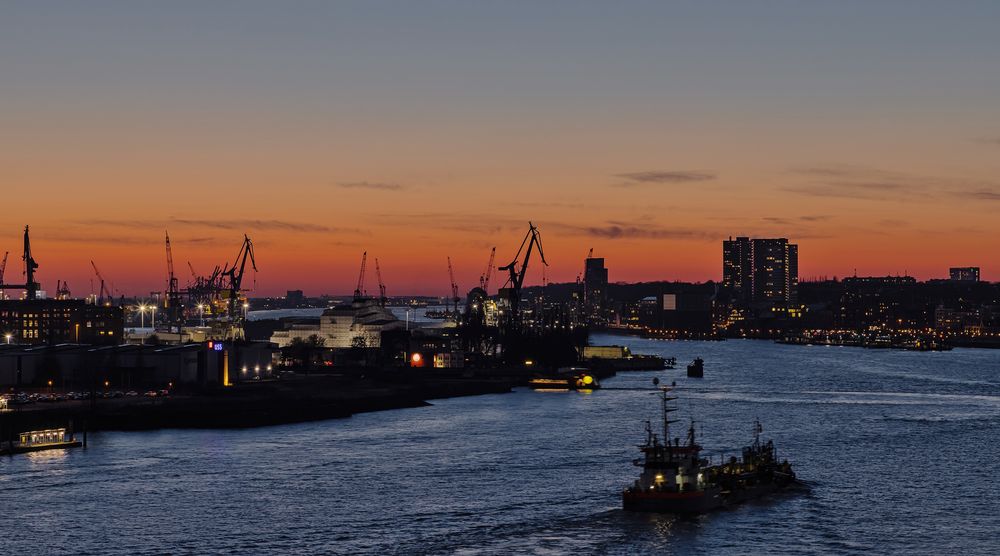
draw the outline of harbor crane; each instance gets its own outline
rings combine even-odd
[[[227,266],[221,272],[220,276],[228,279],[228,288],[229,314],[230,318],[234,323],[238,320],[242,323],[242,319],[238,319],[240,313],[241,307],[236,307],[239,303],[243,289],[243,278],[245,273],[247,260],[249,258],[253,271],[257,272],[252,242],[249,237],[245,234],[243,243],[232,266]],[[242,331],[243,326],[239,326],[237,330]]]
[[[181,303],[178,279],[175,275],[169,233],[165,233],[165,238],[167,269],[167,290],[165,293],[164,300],[167,311],[167,316],[168,332],[175,324],[179,333],[181,328]]]
[[[105,279],[92,259],[91,262],[92,267],[100,285],[98,301],[98,305],[104,305],[105,294],[109,300],[114,299],[111,291],[106,288]]]
[[[3,283],[3,279],[6,267],[9,254],[10,251],[6,252],[1,263],[0,261],[0,285],[4,284]]]
[[[482,290],[488,294],[488,288],[491,276],[493,273],[496,247],[491,248],[491,252],[487,266],[480,278],[480,286]]]
[[[455,280],[453,272],[452,264],[449,256],[447,259],[448,263],[448,269],[450,281],[451,295],[451,301],[453,305],[456,315],[458,311],[458,303],[460,299],[458,293],[458,286]]]
[[[37,299],[37,293],[40,288],[40,284],[35,281],[34,276],[35,271],[39,266],[31,254],[29,234],[29,226],[26,225],[24,229],[23,242],[23,252],[22,259],[24,262],[24,268],[25,284],[3,284],[2,277],[3,272],[0,272],[0,290],[11,289],[21,289],[26,291],[26,299],[31,300]],[[5,271],[6,266],[7,256],[5,253],[3,267]]]
[[[386,289],[382,279],[378,257],[375,260],[375,267],[379,290],[379,300],[380,306],[384,307],[387,302]]]
[[[363,254],[358,281],[354,293],[354,300],[359,301],[363,299],[365,295],[364,283],[364,279],[366,268],[367,253],[366,250]]]
[[[509,323],[514,327],[519,313],[519,307],[523,282],[527,271],[533,249],[537,245],[539,257],[543,265],[549,266],[545,259],[539,231],[530,221],[529,229],[514,259],[508,264],[498,268],[498,271],[509,271],[509,276],[507,282],[507,299],[509,303],[510,318]],[[518,263],[523,252],[524,254],[523,261],[518,269]]]

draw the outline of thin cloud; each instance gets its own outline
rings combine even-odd
[[[404,189],[402,185],[397,183],[381,182],[374,182],[362,181],[360,182],[341,182],[336,184],[337,187],[348,189],[363,189],[374,190],[391,191]]]
[[[201,219],[179,218],[173,217],[165,220],[121,220],[99,219],[81,220],[76,223],[89,226],[102,226],[126,228],[139,230],[154,229],[165,229],[181,227],[227,230],[257,230],[268,231],[277,230],[313,233],[327,233],[331,232],[350,233],[358,233],[358,230],[342,228],[337,228],[305,222],[297,222],[273,219],[265,220],[241,219]]]
[[[677,184],[708,181],[713,180],[717,177],[715,173],[700,171],[667,171],[656,170],[652,171],[645,171],[617,174],[614,176],[626,180],[614,185],[617,187],[631,187],[652,184]]]
[[[654,225],[636,226],[613,222],[609,222],[604,226],[583,226],[561,223],[546,223],[547,229],[554,229],[562,233],[573,235],[581,235],[605,239],[666,239],[712,241],[721,237],[716,234],[703,231],[684,228],[667,228]]]
[[[1000,201],[1000,184],[959,178],[916,176],[902,173],[855,166],[836,165],[798,168],[791,169],[791,173],[809,178],[809,182],[783,187],[779,190],[809,196],[884,201],[926,201],[942,197],[950,197],[970,200],[991,201]]]
[[[980,143],[991,145],[995,145],[1000,146],[1000,136],[992,136],[988,137],[982,137],[975,140]]]
[[[1000,201],[1000,190],[993,188],[980,188],[978,189],[965,190],[956,193],[958,196],[970,199],[990,201]]]

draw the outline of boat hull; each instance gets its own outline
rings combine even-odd
[[[685,514],[693,514],[704,513],[763,497],[783,489],[791,483],[773,482],[748,487],[732,491],[724,491],[718,488],[679,493],[675,492],[636,491],[631,489],[623,492],[623,508],[628,511]]]

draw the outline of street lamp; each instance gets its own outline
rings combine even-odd
[[[5,335],[6,343],[9,345],[11,343],[12,335],[11,333],[6,333]]]
[[[198,304],[197,307],[198,308],[201,322],[201,326],[203,327],[205,326],[204,315],[204,304]]]
[[[140,313],[140,328],[144,328],[144,317],[147,307],[145,304],[141,304],[137,307]]]
[[[154,330],[155,332],[155,318],[157,306],[155,304],[150,306],[151,310],[152,310],[151,321],[151,326]]]
[[[247,319],[247,315],[249,306],[249,302],[244,302],[242,306],[243,308],[244,315],[243,316],[245,321]]]

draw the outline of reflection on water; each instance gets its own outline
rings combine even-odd
[[[1000,351],[957,349],[946,354],[784,346],[759,341],[687,342],[605,337],[594,343],[628,343],[633,350],[678,357],[679,362],[705,357],[705,379],[688,379],[683,370],[629,373],[604,381],[605,390],[553,394],[529,391],[435,401],[434,406],[359,415],[348,419],[238,431],[166,431],[91,434],[89,448],[0,459],[0,488],[4,511],[5,553],[74,553],[129,554],[193,553],[582,554],[643,554],[920,553],[993,554],[999,552],[1000,501],[984,494],[998,491],[996,427],[1000,422]],[[707,454],[732,454],[750,439],[752,419],[759,418],[778,449],[814,487],[809,493],[779,496],[690,520],[620,511],[620,492],[635,476],[636,445],[644,440],[643,420],[658,418],[656,397],[637,388],[649,387],[654,376],[679,383],[680,419],[697,419]]]

